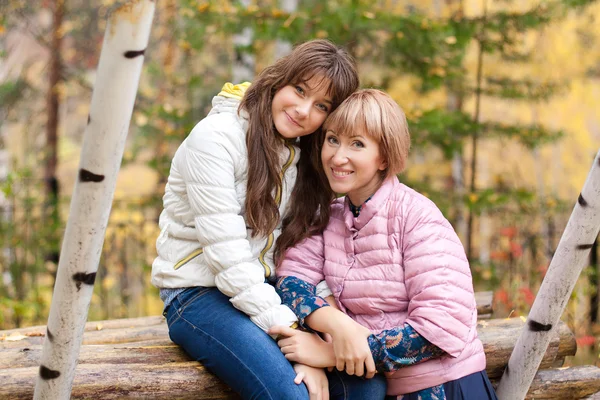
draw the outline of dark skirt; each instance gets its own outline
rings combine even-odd
[[[444,398],[447,400],[497,400],[497,396],[485,370],[483,371],[474,373],[453,381],[447,382],[443,384],[446,397]],[[416,392],[397,397],[403,400],[426,400],[419,397]],[[396,399],[396,396],[387,396],[386,399]]]

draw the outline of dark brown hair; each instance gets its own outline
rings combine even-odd
[[[313,40],[299,45],[288,55],[280,59],[260,73],[246,92],[240,107],[249,113],[249,124],[246,140],[248,152],[248,179],[245,206],[246,223],[253,231],[253,236],[270,234],[275,228],[280,218],[278,206],[272,194],[282,189],[280,154],[284,145],[282,138],[277,132],[274,126],[271,107],[273,98],[276,92],[283,87],[307,82],[314,76],[323,77],[328,84],[327,93],[332,99],[332,111],[347,97],[358,88],[358,76],[354,60],[343,50],[326,40]],[[326,180],[318,167],[320,150],[322,144],[321,127],[315,133],[301,138],[299,145],[301,149],[297,179],[283,223],[282,233],[278,239],[275,250],[276,258],[287,249],[312,233],[324,229],[329,215],[329,206],[333,195]]]

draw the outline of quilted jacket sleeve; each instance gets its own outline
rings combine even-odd
[[[292,248],[286,251],[285,255],[281,263],[276,272],[278,277],[289,276],[295,277],[314,285],[318,285],[317,291],[317,295],[324,297],[331,294],[324,281],[323,267],[324,263],[324,245],[322,235],[315,235],[305,239]]]
[[[475,328],[473,315],[476,311],[470,268],[462,245],[453,228],[434,204],[424,200],[415,202],[408,210],[405,220],[403,246],[405,282],[409,299],[408,316],[405,322],[409,324],[426,339],[452,356],[456,357],[462,352]]]
[[[228,122],[233,123],[232,119],[206,125],[201,128],[201,132],[193,132],[188,139],[183,161],[179,164],[186,166],[182,172],[185,181],[189,203],[194,215],[197,237],[200,244],[203,248],[205,261],[215,276],[215,284],[221,292],[228,296],[235,307],[250,316],[251,320],[265,331],[275,325],[291,326],[296,320],[294,313],[287,307],[283,305],[273,286],[265,282],[264,269],[257,259],[253,257],[247,235],[245,220],[241,215],[242,206],[237,199],[235,187],[236,173],[236,163],[241,159],[239,147],[244,145],[230,132],[218,130]]]

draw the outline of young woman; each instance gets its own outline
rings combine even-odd
[[[306,386],[294,384],[295,372],[266,331],[274,325],[293,326],[297,317],[280,299],[272,285],[275,278],[273,254],[279,247],[292,244],[313,232],[312,226],[325,226],[326,220],[318,217],[317,210],[331,204],[325,182],[315,171],[311,156],[319,144],[312,134],[320,129],[327,116],[358,87],[358,78],[354,62],[348,54],[327,41],[316,40],[297,46],[291,54],[262,71],[253,84],[225,85],[222,92],[213,99],[213,107],[208,116],[198,123],[177,151],[172,162],[163,200],[164,208],[159,221],[161,232],[157,240],[158,255],[152,266],[152,283],[160,289],[171,339],[189,354],[217,375],[245,399],[308,399]],[[328,385],[322,371],[297,364],[296,370],[312,392]]]
[[[306,239],[286,252],[277,273],[280,278],[277,287],[283,301],[294,310],[302,326],[331,335],[333,343],[327,343],[303,332],[275,326],[270,333],[286,336],[278,342],[287,359],[320,367],[335,366],[351,375],[371,377],[376,371],[387,375],[387,394],[394,400],[456,399],[483,400],[497,398],[485,372],[486,359],[476,329],[477,315],[470,270],[463,248],[454,230],[436,206],[425,197],[399,182],[396,175],[404,169],[410,143],[408,128],[403,112],[389,96],[377,90],[362,90],[353,94],[329,117],[324,126],[325,137],[321,155],[323,169],[333,191],[347,195],[335,201],[330,209],[330,220],[323,233]],[[324,279],[328,283],[341,311],[331,307],[316,293],[314,285]]]

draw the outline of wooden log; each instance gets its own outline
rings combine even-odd
[[[475,294],[476,306],[477,304],[478,319],[489,319],[493,310],[492,306],[493,302],[493,291],[484,291],[482,292],[476,292]]]
[[[81,346],[79,364],[124,364],[128,363],[151,364],[161,364],[175,362],[185,362],[190,360],[182,351],[169,340],[166,331],[166,327],[157,326],[146,328],[129,328],[125,329],[89,332],[84,335],[84,342],[90,342],[101,343]],[[481,321],[478,326],[478,333],[483,343],[487,358],[487,372],[491,379],[501,376],[524,322],[519,318],[512,319],[499,319],[487,321]],[[31,367],[38,365],[39,359],[40,345],[24,344],[25,340],[41,338],[27,338],[22,341],[10,342],[16,347],[9,349],[0,350],[0,369]],[[574,355],[576,351],[576,343],[573,335],[565,324],[561,323],[544,359],[543,368],[555,366],[558,359],[560,366],[566,355]],[[150,338],[152,340],[134,341],[138,337]],[[145,333],[141,334],[139,329],[147,329]],[[119,344],[118,340],[127,341]],[[20,342],[23,346],[17,347]]]
[[[166,326],[164,326],[165,319],[162,315],[145,317],[97,321],[86,322],[83,344],[103,344],[133,342],[156,339],[168,336]],[[0,349],[17,348],[42,344],[46,333],[46,325],[27,327],[0,331]],[[492,310],[493,291],[475,292],[478,315],[490,316]]]
[[[600,400],[600,392],[596,392],[596,393],[590,395],[583,398],[582,400]]]
[[[487,372],[490,378],[495,378],[501,376],[523,327],[526,322],[520,318],[512,318],[510,319],[496,319],[485,321],[479,321],[477,329],[479,337],[483,344],[487,360]],[[554,334],[542,361],[540,369],[561,366],[564,360],[565,356],[575,355],[577,348],[575,338],[573,334],[565,323],[561,321],[558,326]]]
[[[240,399],[232,391],[198,363],[192,362],[176,362],[165,364],[85,364],[77,366],[71,399],[93,399],[97,400],[131,398],[176,399]],[[527,395],[526,399],[545,400],[557,400],[580,399],[600,391],[600,368],[592,366],[584,366],[549,370],[542,370],[538,372]],[[30,399],[33,393],[33,386],[37,373],[37,367],[0,369],[0,399],[9,399],[13,400]]]
[[[71,394],[71,399],[150,399],[240,399],[226,385],[196,362],[161,364],[85,364],[76,367]],[[8,370],[0,370],[0,399],[23,400],[30,400],[33,395],[35,381],[38,374],[38,367],[16,368]]]
[[[84,333],[83,340],[83,345],[96,344],[110,344],[136,342],[148,340],[164,339],[168,339],[168,327],[164,324],[144,327],[141,326],[128,328],[114,329],[91,330]],[[22,335],[18,332],[5,337],[0,338],[0,349],[19,348],[34,346],[43,344],[45,335]]]
[[[145,327],[165,324],[165,318],[161,315],[159,316],[152,316],[133,318],[128,318],[108,320],[92,321],[86,323],[84,330],[85,332],[98,331],[110,329],[117,329],[128,328]],[[26,327],[7,330],[0,330],[0,341],[4,337],[16,334],[19,334],[27,336],[45,336],[46,332],[46,325],[39,325],[41,326]]]
[[[573,399],[581,399],[600,391],[600,368],[589,365],[585,366],[571,367],[538,371],[525,398],[533,400],[549,400],[558,399],[562,400]]]

